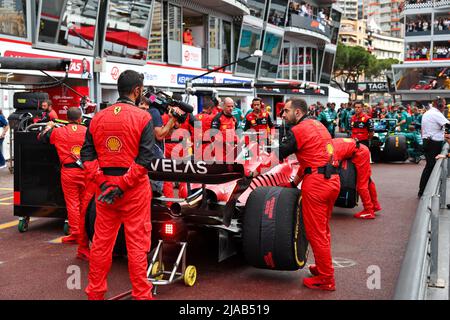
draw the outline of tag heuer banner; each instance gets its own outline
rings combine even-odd
[[[389,87],[387,82],[360,82],[358,83],[348,83],[346,86],[346,90],[355,92],[358,94],[370,93],[385,92],[390,92]]]

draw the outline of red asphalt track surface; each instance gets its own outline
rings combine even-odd
[[[392,299],[393,293],[418,203],[417,195],[419,179],[424,165],[423,161],[418,165],[408,163],[400,164],[373,164],[373,178],[377,186],[380,202],[383,208],[375,220],[359,220],[351,216],[362,208],[347,209],[335,208],[331,222],[332,252],[335,262],[336,292],[324,292],[307,289],[301,283],[302,278],[309,276],[307,268],[293,272],[261,270],[248,266],[239,254],[221,263],[217,263],[214,243],[202,234],[193,234],[188,247],[188,263],[197,266],[197,281],[194,287],[186,287],[181,281],[167,286],[159,286],[156,298],[161,300],[258,299],[278,300],[329,299],[337,300],[356,299]],[[63,221],[43,218],[31,222],[28,233],[19,233],[16,227],[4,224],[18,219],[13,216],[12,198],[12,176],[4,168],[0,172],[0,200],[0,214],[0,299],[86,299],[83,289],[87,286],[88,263],[75,259],[76,246],[49,242],[62,236]],[[108,280],[107,299],[130,289],[126,257],[114,260]],[[73,269],[80,271],[81,285],[79,290],[73,276]],[[374,271],[379,271],[380,288],[373,288]],[[307,263],[314,262],[311,252]],[[68,289],[67,281],[73,288]]]

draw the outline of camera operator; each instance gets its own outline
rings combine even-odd
[[[154,127],[155,143],[152,150],[155,157],[160,159],[164,158],[164,138],[171,135],[172,130],[176,124],[176,121],[172,114],[169,111],[169,118],[166,124],[164,125],[162,117],[162,111],[146,97],[142,96],[139,108],[146,110],[150,113]],[[162,195],[163,191],[163,181],[155,181],[151,180],[152,190]]]
[[[444,137],[445,125],[449,123],[449,122],[442,113],[446,105],[446,102],[444,98],[437,97],[428,111],[423,114],[422,121],[422,130],[423,148],[426,161],[426,165],[422,173],[420,181],[418,196],[421,197],[423,193],[436,161],[436,156],[440,153],[444,143]]]

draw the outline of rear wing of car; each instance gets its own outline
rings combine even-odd
[[[154,159],[150,166],[149,175],[150,179],[158,181],[171,181],[207,184],[217,184],[226,183],[244,177],[244,165],[236,163],[231,164],[199,161],[178,161],[170,159]]]

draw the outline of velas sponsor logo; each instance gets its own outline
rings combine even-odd
[[[111,152],[119,152],[122,146],[122,142],[121,141],[118,137],[115,136],[111,136],[110,138],[109,136],[106,142],[107,149]]]
[[[17,51],[12,51],[8,50],[4,52],[4,57],[28,58],[37,58],[58,59],[63,59],[67,57],[59,57],[43,55],[38,54],[21,52]],[[82,74],[83,72],[83,63],[81,59],[71,59],[71,63],[70,63],[68,72],[72,74]],[[90,69],[90,65],[88,61],[87,62],[87,71],[91,70]]]
[[[170,173],[206,174],[209,173],[206,166],[206,162],[202,161],[195,162],[189,161],[181,163],[171,159],[155,159],[150,165],[151,171],[156,171]]]

